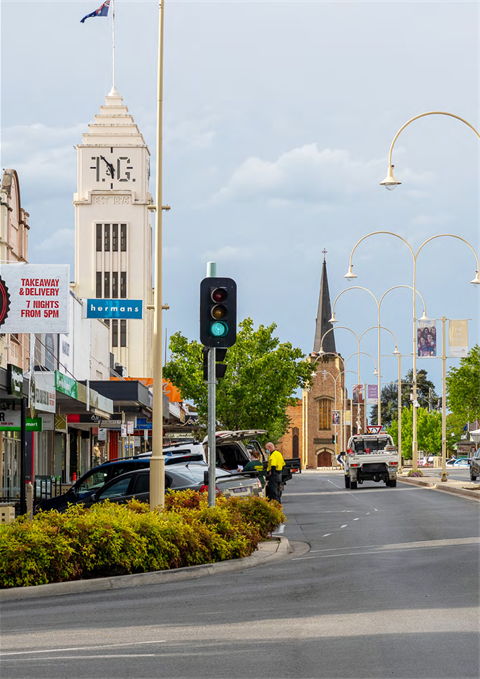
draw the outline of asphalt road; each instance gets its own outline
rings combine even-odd
[[[446,470],[451,480],[463,481],[471,483],[470,478],[470,467],[449,467],[447,466]],[[441,468],[425,467],[427,468],[422,468],[422,471],[425,476],[433,477],[438,480],[439,476],[442,472]],[[479,480],[476,481],[479,483]]]
[[[284,506],[289,520],[284,533],[292,541],[309,541],[312,550],[283,562],[244,571],[189,581],[124,590],[16,602],[2,605],[2,679],[148,678],[271,679],[296,678],[478,678],[480,674],[479,616],[479,503],[467,499],[401,483],[394,489],[368,482],[356,491],[346,491],[339,473],[307,472],[292,479],[284,496]]]

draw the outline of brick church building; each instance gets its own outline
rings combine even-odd
[[[357,432],[357,426],[351,427],[351,420],[357,425],[357,418],[363,420],[365,404],[353,404],[349,398],[345,385],[345,373],[344,360],[336,349],[334,330],[330,320],[332,315],[325,258],[323,262],[313,352],[306,357],[315,369],[314,381],[309,389],[303,391],[302,398],[297,401],[296,405],[288,407],[287,411],[292,427],[277,443],[277,448],[285,458],[300,457],[302,468],[328,467],[337,465],[336,455],[345,450],[349,437]]]

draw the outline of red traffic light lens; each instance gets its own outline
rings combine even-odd
[[[225,302],[227,300],[228,296],[227,290],[224,288],[216,288],[211,291],[211,297],[212,301],[218,304],[219,303]]]

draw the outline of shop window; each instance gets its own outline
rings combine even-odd
[[[101,253],[102,249],[102,224],[96,224],[96,251]]]
[[[122,347],[126,347],[127,345],[127,324],[126,320],[121,320],[120,323],[120,346]]]
[[[104,227],[104,250],[109,252],[110,250],[110,224],[105,224]]]
[[[116,319],[112,319],[112,347],[118,347],[118,320]]]
[[[112,224],[112,251],[117,253],[118,249],[118,224]]]

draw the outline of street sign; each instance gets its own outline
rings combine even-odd
[[[369,434],[377,434],[381,433],[382,429],[382,425],[367,425],[366,433]]]

